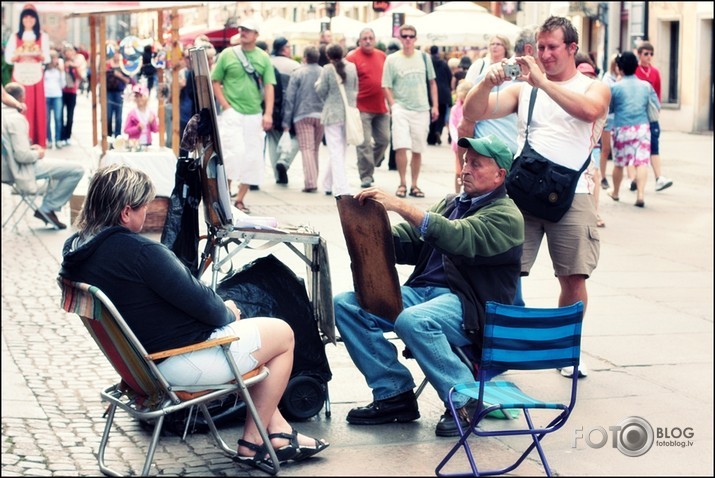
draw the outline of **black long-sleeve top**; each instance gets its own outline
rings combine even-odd
[[[96,286],[106,294],[117,308],[146,350],[151,353],[192,344],[207,340],[213,331],[234,321],[235,317],[216,293],[197,279],[192,274],[166,246],[120,226],[105,230],[78,248],[78,233],[72,236],[64,243],[61,276]]]

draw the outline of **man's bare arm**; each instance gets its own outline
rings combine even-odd
[[[414,227],[420,227],[424,217],[427,213],[408,202],[385,192],[375,187],[371,187],[363,190],[356,194],[355,197],[362,205],[366,199],[371,198],[383,204],[386,210],[396,212]]]
[[[222,110],[226,110],[231,108],[223,93],[222,85],[219,81],[213,80],[212,83],[215,98],[217,102],[222,109]]]
[[[474,123],[475,121],[500,118],[517,111],[518,101],[521,84],[512,85],[496,93],[491,93],[492,87],[500,85],[504,82],[504,78],[492,74],[490,70],[481,81],[476,86],[471,89],[466,98],[463,107],[463,119],[468,122]]]
[[[430,96],[432,100],[432,106],[430,115],[431,117],[431,121],[436,121],[439,115],[438,94],[436,80],[433,79],[429,81],[430,91]]]
[[[524,56],[516,59],[519,64],[528,68],[529,73],[526,80],[533,86],[538,88],[548,95],[563,109],[570,115],[585,122],[593,122],[603,117],[608,109],[610,101],[610,88],[602,82],[594,81],[585,94],[578,93],[565,88],[547,78],[537,65],[533,58]]]
[[[387,107],[391,109],[394,103],[394,97],[393,97],[391,88],[385,87],[383,87],[384,96],[387,103]]]
[[[264,86],[264,99],[265,109],[262,120],[263,124],[263,130],[268,131],[273,127],[273,120],[274,96],[274,85],[270,83],[266,83]]]

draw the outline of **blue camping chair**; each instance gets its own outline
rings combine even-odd
[[[449,392],[449,405],[453,416],[458,417],[453,402],[453,394],[461,393],[477,400],[477,406],[467,429],[463,430],[457,421],[461,437],[435,469],[437,476],[488,476],[508,473],[518,467],[535,447],[538,452],[548,477],[552,474],[540,442],[546,435],[559,429],[565,424],[575,405],[578,379],[578,370],[583,309],[583,302],[559,308],[531,308],[488,302],[486,306],[486,319],[482,357],[477,381],[455,385]],[[562,402],[546,402],[527,395],[511,382],[488,380],[490,369],[533,370],[562,368],[569,366],[574,366],[570,397]],[[497,470],[480,471],[477,466],[468,441],[472,434],[478,437],[530,435],[533,441],[513,464]],[[494,412],[510,416],[512,411],[522,411],[526,427],[515,429],[488,430],[483,420],[486,416]],[[472,472],[442,473],[443,469],[460,448],[464,449]],[[558,414],[544,428],[535,428],[531,414],[534,409]]]

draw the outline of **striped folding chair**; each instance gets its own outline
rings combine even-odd
[[[116,410],[120,408],[136,419],[154,422],[154,428],[141,474],[146,477],[150,470],[154,454],[160,438],[165,416],[178,411],[198,407],[203,414],[210,430],[219,447],[232,458],[236,455],[236,449],[228,445],[221,437],[207,408],[207,403],[229,394],[237,394],[242,398],[258,428],[273,463],[273,468],[266,471],[274,475],[279,472],[280,465],[265,428],[257,412],[247,387],[265,379],[269,372],[264,365],[242,376],[229,350],[230,344],[240,337],[225,337],[175,349],[148,354],[107,296],[97,287],[59,277],[58,282],[62,291],[62,309],[79,316],[94,340],[121,378],[119,382],[99,392],[102,399],[110,404],[106,412],[106,423],[97,455],[100,471],[107,476],[126,476],[128,472],[121,473],[108,467],[104,457]],[[236,379],[222,384],[195,386],[174,386],[169,384],[157,367],[157,361],[169,357],[183,354],[210,347],[221,347]]]
[[[582,302],[559,308],[531,308],[488,302],[486,306],[486,321],[482,356],[477,381],[455,385],[449,392],[449,404],[453,416],[458,417],[452,401],[454,393],[460,393],[477,400],[477,405],[468,428],[463,430],[456,419],[461,437],[435,469],[437,476],[494,475],[505,474],[517,468],[530,453],[536,447],[547,476],[552,474],[540,442],[546,435],[560,429],[566,422],[575,405],[577,388],[583,306]],[[564,391],[564,401],[543,401],[528,395],[511,382],[487,380],[489,370],[499,369],[526,370],[554,369],[573,365],[574,370],[569,397]],[[530,444],[514,463],[498,470],[479,470],[468,440],[472,434],[478,437],[528,435],[533,439]],[[525,423],[521,428],[495,429],[482,420],[492,413],[510,414],[515,410],[522,410]],[[458,473],[446,473],[442,471],[460,449],[464,450],[471,470]],[[546,426],[536,428],[532,415],[536,411],[554,416]]]

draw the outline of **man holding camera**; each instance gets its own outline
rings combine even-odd
[[[464,117],[478,121],[502,117],[512,113],[518,113],[518,157],[524,147],[527,118],[532,88],[539,88],[527,137],[532,148],[554,163],[578,171],[589,156],[594,145],[598,142],[610,103],[610,91],[606,85],[585,76],[576,70],[575,55],[578,50],[578,33],[567,18],[551,16],[537,31],[537,59],[530,56],[517,57],[516,62],[521,68],[521,77],[524,81],[510,86],[496,94],[491,89],[509,79],[504,70],[506,62],[492,65],[483,80],[471,90],[464,104]],[[587,304],[586,280],[597,266],[600,249],[594,205],[590,197],[586,180],[581,174],[571,207],[558,222],[551,222],[522,211],[525,219],[525,241],[522,259],[522,275],[528,275],[535,261],[543,236],[547,237],[552,264],[560,285],[559,306],[569,305],[579,301]],[[578,373],[585,376],[585,368]],[[563,370],[561,374],[568,375],[568,370]]]

